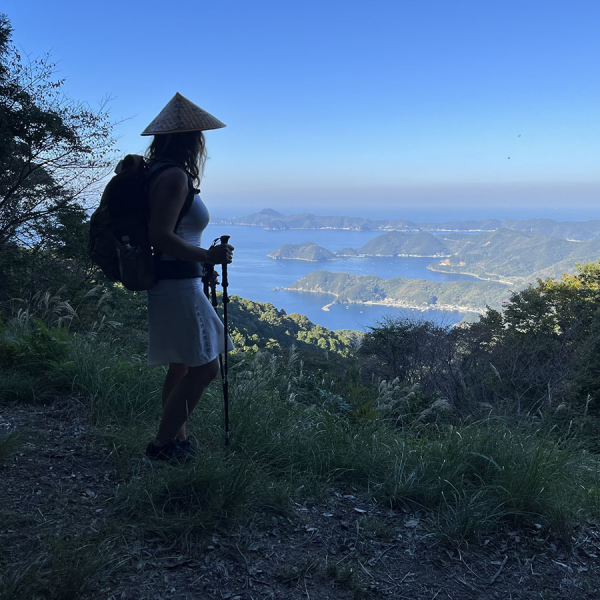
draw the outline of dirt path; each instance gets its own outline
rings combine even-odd
[[[47,406],[0,407],[0,435],[17,432],[21,442],[12,455],[0,462],[0,540],[2,545],[0,599],[101,598],[106,600],[219,599],[237,600],[386,598],[419,600],[558,599],[597,600],[600,596],[600,530],[591,526],[574,532],[572,548],[568,550],[542,530],[504,532],[460,551],[443,544],[437,537],[427,532],[424,514],[393,511],[373,503],[357,491],[349,494],[331,489],[327,501],[294,503],[291,517],[259,514],[228,529],[219,528],[174,544],[162,535],[115,527],[111,516],[117,487],[128,482],[116,472],[107,447],[99,443],[99,435],[87,427],[87,412],[84,403],[68,398]]]

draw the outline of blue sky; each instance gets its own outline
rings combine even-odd
[[[531,215],[579,218],[600,217],[600,4],[599,0],[545,1],[440,0],[382,1],[213,1],[81,3],[70,0],[4,0],[2,8],[12,22],[14,43],[34,57],[51,49],[70,96],[94,105],[109,95],[121,152],[142,152],[148,140],[138,135],[177,90],[225,122],[228,128],[207,133],[210,158],[201,190],[213,214],[240,214],[268,206],[287,212],[307,210],[319,213],[405,216],[467,214],[477,216]]]

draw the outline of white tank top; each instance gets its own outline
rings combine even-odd
[[[180,237],[186,242],[201,248],[202,237],[202,233],[209,223],[210,217],[208,209],[201,199],[199,194],[195,194],[193,200],[189,209],[180,222],[175,232]],[[176,258],[162,252],[160,260],[176,260]],[[156,183],[156,179],[151,183],[150,192],[150,197],[152,200],[152,190]]]

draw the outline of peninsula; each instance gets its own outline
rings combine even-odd
[[[485,313],[486,306],[499,307],[508,299],[511,291],[508,286],[495,282],[472,281],[440,282],[400,277],[385,279],[370,275],[355,275],[347,273],[336,273],[322,270],[313,272],[299,279],[286,288],[287,291],[322,293],[330,294],[335,297],[331,304],[375,304],[422,310],[432,309],[478,313]]]

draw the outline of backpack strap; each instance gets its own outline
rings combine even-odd
[[[175,234],[183,218],[189,211],[194,200],[195,195],[197,191],[194,187],[192,178],[186,170],[178,163],[166,161],[162,161],[154,164],[149,167],[146,174],[146,189],[149,190],[150,184],[153,177],[167,168],[173,167],[177,167],[183,170],[188,177],[188,192],[182,208],[180,212],[174,230]],[[154,258],[158,266],[163,252],[155,248],[154,253]],[[187,262],[180,259],[176,259],[172,262],[178,263],[177,267],[179,267],[179,263]],[[148,202],[150,202],[150,198],[148,194]]]
[[[188,177],[188,193],[176,224],[174,231],[175,233],[183,217],[189,210],[193,201],[195,191],[194,191],[192,178],[186,170],[180,165],[172,161],[161,161],[153,164],[147,169],[146,178],[146,189],[149,190],[150,184],[153,177],[166,169],[172,167],[177,167],[183,170]]]
[[[176,232],[183,218],[189,211],[194,200],[196,192],[195,188],[194,188],[192,179],[188,175],[188,192],[181,211],[177,220],[174,232]]]

